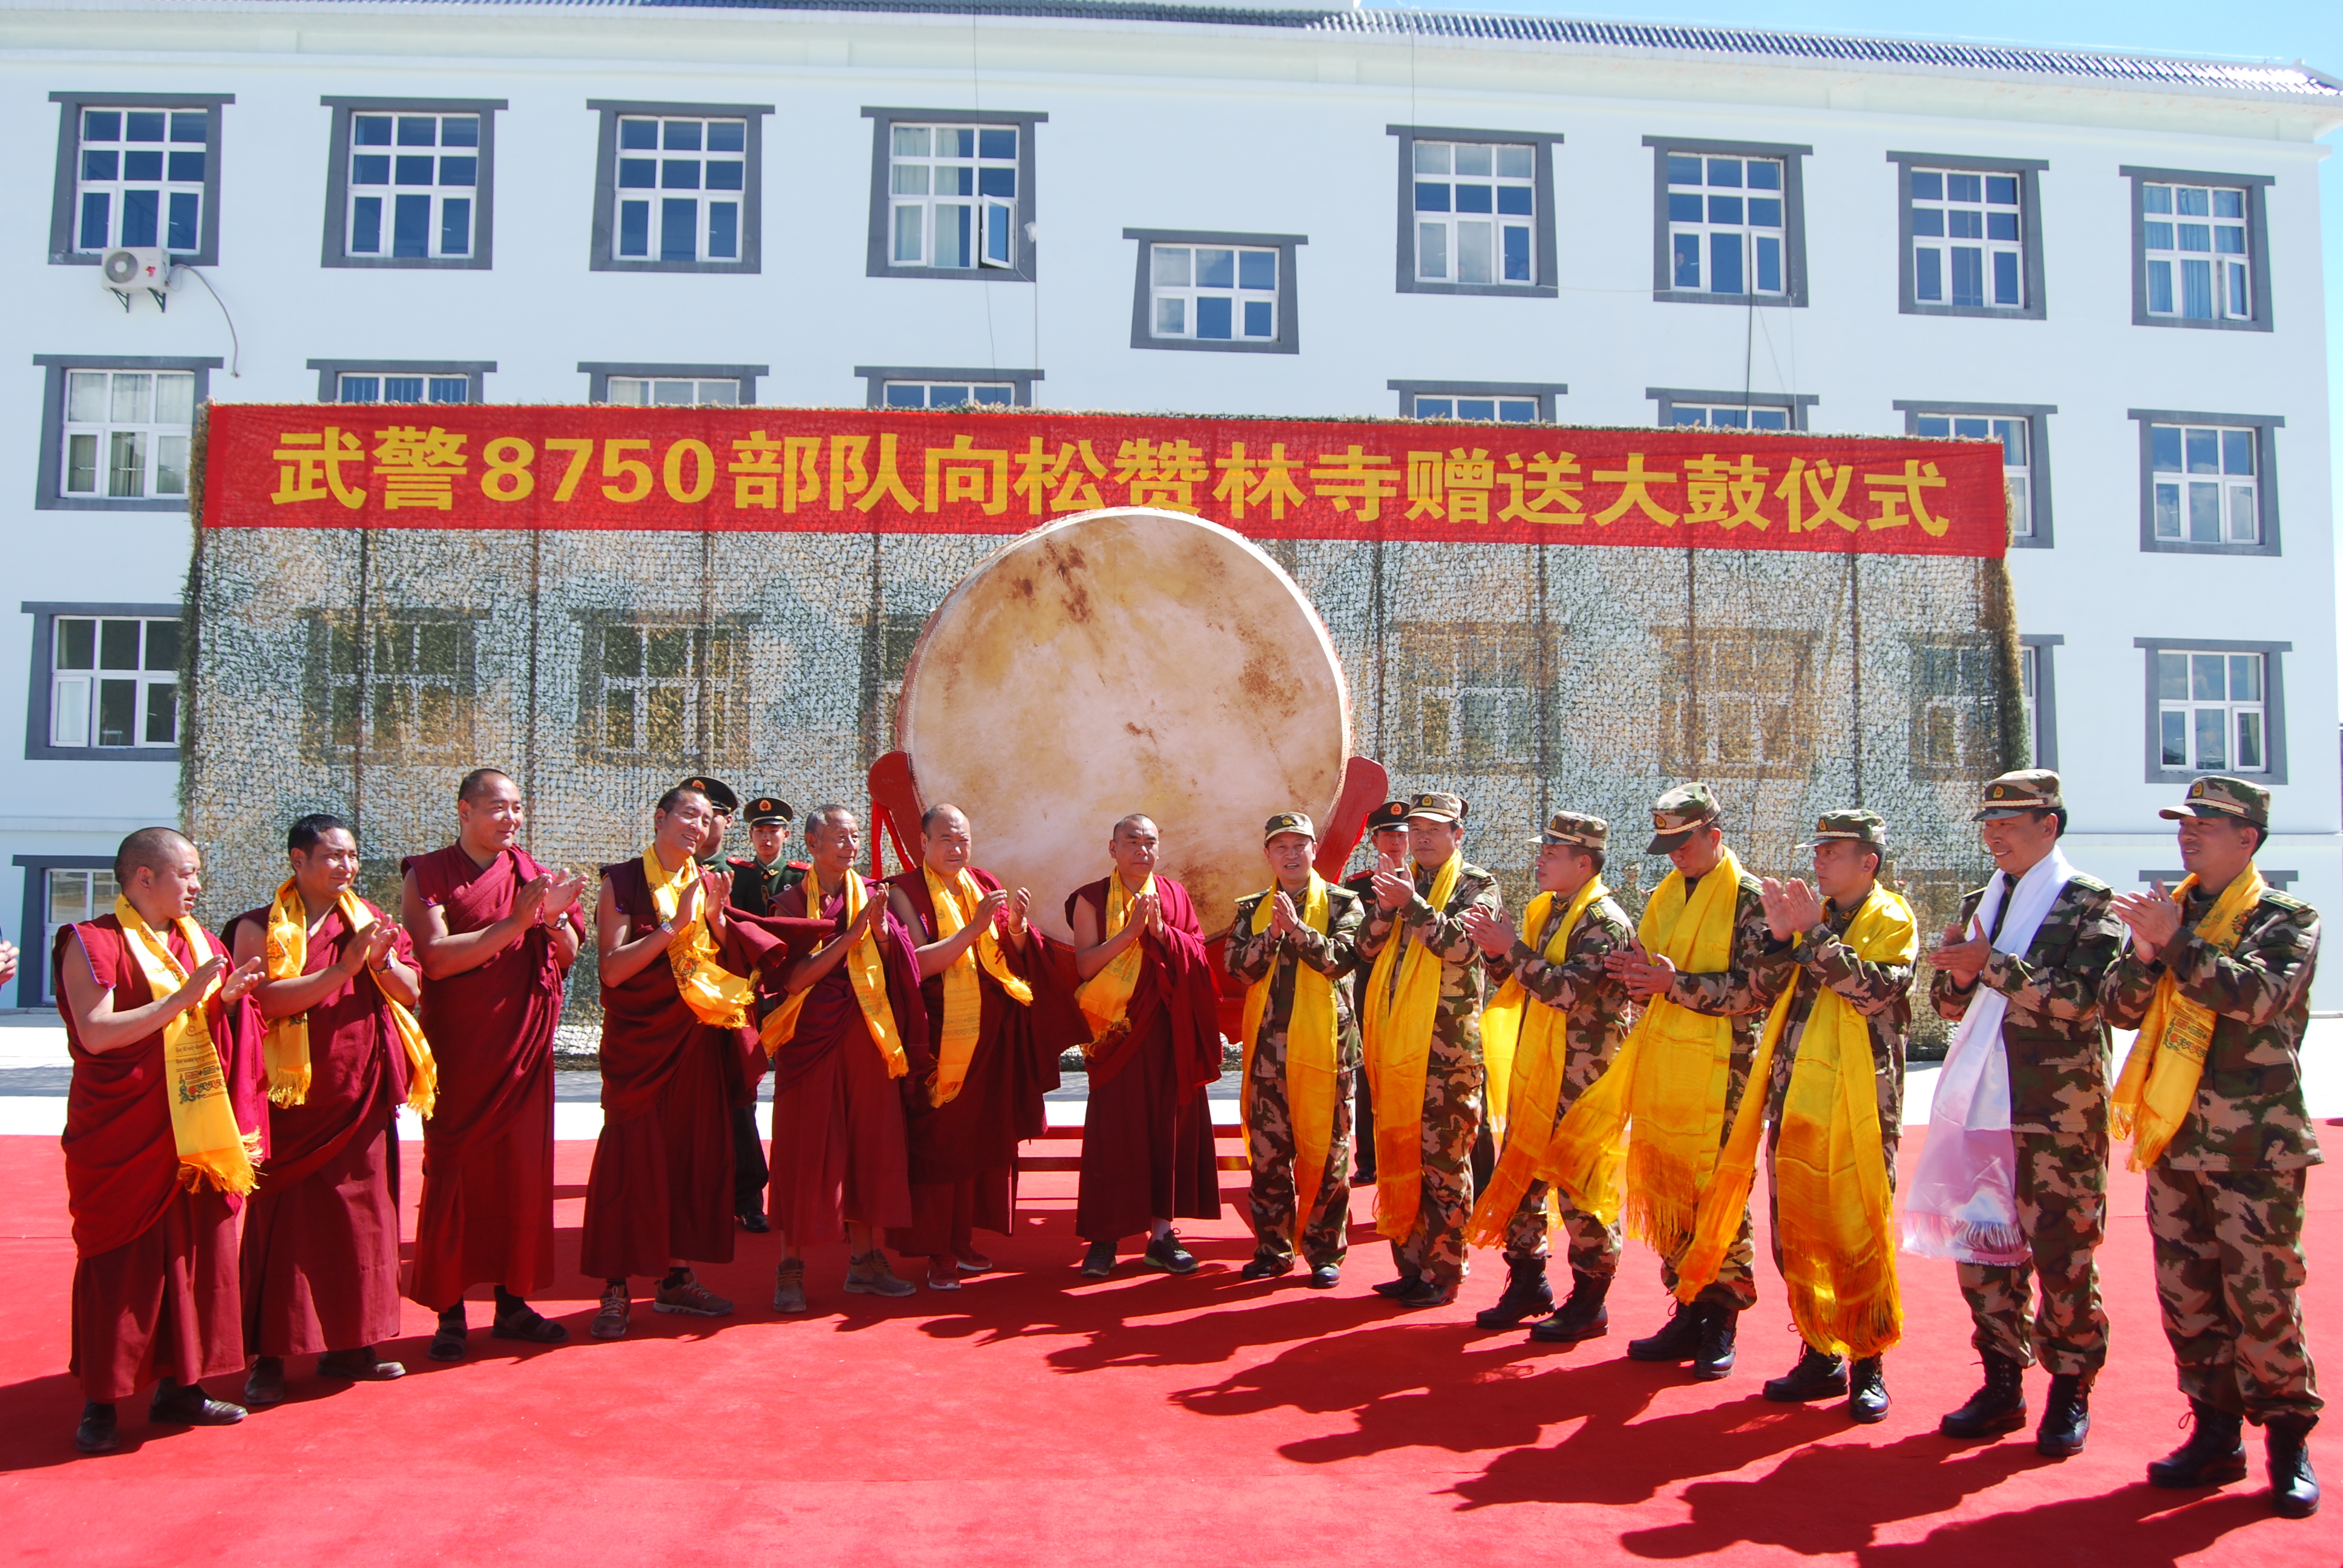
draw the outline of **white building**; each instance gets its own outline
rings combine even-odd
[[[2077,860],[2121,887],[2178,865],[2160,808],[2198,769],[2266,778],[2278,803],[2264,868],[2324,908],[2343,896],[2332,546],[2314,141],[2343,121],[2343,84],[2307,70],[2053,51],[1405,12],[1010,0],[893,0],[866,5],[320,0],[7,0],[0,8],[0,119],[21,151],[0,186],[15,241],[0,390],[16,437],[0,445],[15,636],[0,639],[0,726],[25,739],[0,766],[0,920],[30,959],[14,1000],[42,1005],[46,926],[110,895],[104,867],[125,830],[175,816],[176,616],[188,554],[186,427],[195,401],[716,399],[814,406],[969,397],[1078,407],[1327,416],[1439,412],[1582,424],[1712,422],[2003,437],[2021,530],[2012,564],[2036,701],[2037,754],[2066,775]],[[159,246],[185,263],[168,305],[99,285],[101,249]]]

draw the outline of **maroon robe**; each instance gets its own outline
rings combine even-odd
[[[730,1262],[734,1253],[732,1108],[743,1093],[739,1030],[705,1024],[687,1005],[667,957],[663,954],[625,982],[601,987],[604,1012],[600,1048],[604,1119],[587,1187],[580,1247],[580,1271],[597,1280],[665,1274],[672,1259],[715,1263]],[[601,868],[618,910],[628,919],[625,941],[639,940],[662,923],[642,862],[639,858]],[[743,920],[730,919],[717,962],[744,979],[780,946],[767,932]]]
[[[1111,1241],[1149,1231],[1152,1218],[1217,1218],[1221,1209],[1213,1131],[1203,1086],[1220,1076],[1222,1053],[1215,981],[1192,900],[1181,884],[1159,874],[1153,886],[1161,901],[1166,932],[1140,938],[1144,961],[1126,1013],[1129,1030],[1091,1057],[1075,1230],[1087,1241]],[[1103,878],[1070,894],[1065,910],[1071,925],[1077,901],[1090,906],[1103,934],[1109,880]]]
[[[363,972],[307,1010],[312,1084],[302,1105],[267,1107],[271,1152],[247,1209],[241,1251],[243,1331],[248,1354],[275,1357],[361,1348],[397,1337],[400,1330],[398,1171],[395,1111],[408,1093],[409,1064],[378,984]],[[350,932],[337,905],[307,939],[304,975],[327,969],[341,958]],[[252,921],[265,941],[269,911],[265,906],[237,917],[227,928],[232,948],[237,924]],[[393,920],[395,955],[412,968],[412,942]],[[387,920],[380,909],[360,900],[376,921]]]
[[[63,1148],[76,1263],[72,1287],[72,1350],[69,1366],[89,1401],[115,1403],[166,1375],[185,1382],[243,1369],[246,1360],[238,1302],[236,1216],[243,1201],[204,1182],[193,1192],[182,1186],[169,1107],[163,1030],[106,1053],[88,1053],[81,1044],[60,984],[58,993],[73,1062]],[[222,1057],[229,1098],[239,1127],[266,1137],[266,1088],[257,1011],[247,1000],[225,1007],[216,996],[206,1004],[207,1027]],[[60,930],[51,956],[60,972],[70,943],[78,942],[117,1012],[136,1009],[155,1000],[116,917],[109,915]],[[175,959],[189,970],[224,949],[192,954],[175,923],[161,934]]]
[[[407,1297],[437,1312],[454,1306],[470,1285],[491,1282],[520,1297],[540,1292],[553,1280],[553,1037],[560,1012],[567,967],[558,958],[551,928],[538,925],[482,965],[440,980],[423,979],[421,1021],[438,1069],[436,1114],[424,1124],[423,1182],[415,1247],[404,1290]],[[491,926],[509,914],[520,887],[542,869],[524,850],[508,849],[483,869],[458,843],[404,861],[422,901],[439,909],[451,937]],[[563,919],[583,940],[583,926],[574,907]]]
[[[843,1239],[848,1221],[891,1229],[912,1222],[905,1119],[925,1109],[924,1084],[933,1067],[911,936],[886,905],[887,884],[865,879],[865,894],[882,907],[872,927],[882,957],[890,1004],[905,1051],[908,1074],[892,1080],[855,996],[843,959],[809,989],[792,1037],[773,1060],[774,1091],[768,1217],[772,1227],[801,1247]],[[773,904],[777,915],[808,918],[805,883],[787,889]],[[844,891],[827,890],[817,917],[844,930]]]
[[[1035,1027],[1031,1007],[1013,1000],[997,979],[979,966],[980,1030],[959,1094],[909,1123],[909,1158],[913,1223],[890,1232],[889,1243],[900,1252],[940,1257],[950,1255],[973,1226],[1008,1234],[1013,1223],[1018,1142],[1040,1135],[1044,1124],[1043,1095],[1058,1086],[1057,1051]],[[910,934],[916,948],[943,940],[925,872],[915,868],[890,879],[910,900],[919,920]],[[999,932],[1001,953],[1009,969],[1036,989],[1035,1005],[1048,1007],[1049,996],[1037,955],[1041,936],[1031,932],[1022,952],[1003,931]],[[931,1050],[940,1038],[944,1010],[944,975],[939,972],[921,980]],[[992,875],[971,866],[970,874],[987,893],[1001,887]]]

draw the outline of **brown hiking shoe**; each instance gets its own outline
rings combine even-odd
[[[687,1270],[681,1282],[671,1286],[662,1282],[655,1291],[653,1308],[657,1312],[714,1317],[730,1315],[735,1308],[733,1302],[709,1291],[698,1282],[694,1273]]]
[[[916,1286],[894,1274],[883,1251],[875,1251],[852,1260],[843,1287],[849,1293],[865,1293],[894,1298],[915,1294]]]
[[[630,1297],[626,1285],[619,1284],[608,1287],[601,1297],[599,1308],[592,1321],[589,1332],[594,1338],[604,1340],[615,1340],[624,1338],[628,1332],[630,1311]]]
[[[777,1265],[775,1292],[772,1302],[773,1312],[789,1315],[808,1312],[808,1302],[804,1289],[804,1266],[801,1259],[790,1259]]]

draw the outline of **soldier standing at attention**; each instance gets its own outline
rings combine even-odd
[[[1368,816],[1365,827],[1368,847],[1375,861],[1341,884],[1362,900],[1362,909],[1371,906],[1374,897],[1373,880],[1378,869],[1398,869],[1404,864],[1407,849],[1407,801],[1395,799],[1376,807]],[[1363,1070],[1356,1074],[1354,1133],[1355,1186],[1370,1186],[1375,1181],[1375,1123],[1372,1093],[1372,1074]],[[1363,961],[1354,968],[1348,982],[1353,1018],[1362,1017],[1371,964]]]
[[[803,862],[784,862],[782,856],[794,810],[777,798],[764,795],[749,801],[746,809],[752,855],[727,857],[724,863],[733,873],[729,906],[757,918],[770,915],[780,892],[802,881],[807,868]],[[769,1231],[762,1201],[770,1173],[755,1116],[755,1102],[768,1063],[760,1043],[751,1042],[743,1047],[747,1101],[732,1108],[731,1123],[735,1147],[735,1212],[740,1226],[753,1234]],[[764,989],[769,993],[779,983],[768,976]]]
[[[1634,949],[1634,929],[1603,881],[1608,824],[1599,818],[1563,810],[1553,815],[1537,844],[1535,872],[1540,893],[1529,905],[1520,934],[1506,916],[1475,908],[1464,917],[1489,975],[1503,983],[1482,1014],[1484,1047],[1494,1050],[1500,1030],[1510,1032],[1514,1043],[1504,1148],[1474,1209],[1473,1241],[1504,1246],[1509,1282],[1501,1301],[1475,1316],[1482,1329],[1513,1329],[1531,1316],[1552,1313],[1530,1331],[1543,1342],[1574,1342],[1607,1333],[1606,1298],[1621,1252],[1620,1227],[1565,1203],[1561,1214],[1574,1284],[1569,1299],[1556,1311],[1548,1278],[1547,1183],[1535,1176],[1565,1111],[1608,1069],[1633,1022],[1634,1010],[1624,984],[1608,974],[1604,960]]]
[[[2191,783],[2184,809],[2158,813],[2176,821],[2186,879],[2175,890],[2117,896],[2113,908],[2130,930],[2129,949],[2104,978],[2100,992],[2109,1024],[2140,1030],[2115,1093],[2114,1124],[2134,1135],[2131,1167],[2146,1170],[2147,1210],[2162,1320],[2193,1414],[2193,1433],[2179,1450],[2147,1468],[2150,1483],[2169,1489],[2217,1485],[2246,1475],[2241,1419],[2264,1427],[2272,1505],[2281,1517],[2308,1518],[2320,1496],[2306,1443],[2321,1409],[2297,1296],[2306,1272],[2302,1239],[2308,1167],[2323,1160],[2303,1101],[2300,1053],[2319,938],[2318,913],[2265,882],[2253,860],[2268,832],[2269,791],[2242,779],[2210,776]]]
[[[704,864],[713,865],[720,859],[725,837],[739,810],[739,802],[736,792],[722,781],[703,775],[690,777],[681,781],[678,788],[699,792],[708,799],[714,812],[710,832],[696,852],[696,856]]]
[[[1227,971],[1248,984],[1243,1029],[1242,1103],[1251,1168],[1250,1207],[1257,1255],[1241,1272],[1248,1281],[1280,1277],[1292,1269],[1297,1231],[1313,1289],[1333,1288],[1347,1251],[1352,1092],[1362,1050],[1343,976],[1356,962],[1355,939],[1365,920],[1365,902],[1349,889],[1327,884],[1312,867],[1317,846],[1312,819],[1302,813],[1280,813],[1265,823],[1264,852],[1274,879],[1268,890],[1239,900],[1223,954]]]
[[[1482,1121],[1484,1070],[1478,1025],[1483,988],[1481,955],[1463,924],[1467,910],[1502,907],[1494,875],[1464,861],[1460,851],[1468,804],[1452,794],[1423,793],[1412,798],[1406,820],[1413,869],[1377,870],[1373,878],[1374,900],[1358,948],[1373,963],[1363,1017],[1367,1070],[1376,1081],[1378,1231],[1392,1242],[1399,1277],[1373,1288],[1412,1310],[1446,1305],[1453,1300],[1466,1266],[1465,1229],[1473,1202],[1470,1160]]]
[[[2104,1234],[2108,1155],[2108,1046],[2098,1000],[2100,981],[2116,960],[2122,935],[2108,886],[2075,869],[2057,849],[2067,818],[2056,773],[2035,769],[2004,774],[1988,783],[1976,820],[1999,875],[1964,899],[1958,920],[1936,950],[1931,1000],[1940,1015],[1956,1022],[1978,1005],[2003,1011],[1996,1030],[2006,1063],[2007,1131],[2014,1173],[2012,1259],[1995,1262],[1961,1257],[1957,1275],[1976,1323],[1973,1343],[1983,1358],[1986,1380],[1978,1393],[1939,1422],[1946,1437],[1978,1438],[2015,1430],[2027,1418],[2021,1370],[2038,1356],[2053,1376],[2036,1439],[2038,1452],[2060,1459],[2080,1452],[2088,1435],[2088,1389],[2105,1362],[2108,1332],[2093,1255]],[[1950,1142],[1932,1135],[1916,1169],[1905,1214],[1907,1248],[1937,1166]],[[2027,1329],[2032,1275],[2042,1296]],[[1955,1069],[1949,1053],[1938,1094]],[[1971,1134],[1990,1130],[1972,1120]]]

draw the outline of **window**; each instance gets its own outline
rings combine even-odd
[[[1802,157],[1812,150],[1803,146],[1745,144],[1646,137],[1655,159],[1654,297],[1664,300],[1804,306],[1806,302],[1804,261]]]
[[[1489,131],[1391,125],[1386,132],[1400,140],[1398,291],[1551,297],[1556,295],[1552,148],[1562,137],[1549,133]]]
[[[2049,548],[2052,543],[2048,457],[2046,448],[2047,416],[2056,413],[2056,406],[1966,404],[1898,400],[1892,407],[1904,414],[1906,434],[1924,437],[1996,440],[2003,446],[2006,490],[2012,546],[2019,548]]]
[[[596,270],[757,272],[760,266],[761,116],[771,112],[771,106],[661,104],[591,100],[602,117],[590,266]]]
[[[68,497],[126,499],[186,496],[196,377],[191,371],[66,370],[62,493]]]
[[[2142,548],[2148,551],[2276,555],[2278,551],[2273,439],[2281,417],[2137,409],[2129,411],[2141,428]]]
[[[485,267],[490,264],[495,113],[507,106],[503,100],[408,100],[327,96],[320,101],[334,111],[323,266]]]
[[[45,374],[35,508],[183,512],[187,504],[190,435],[195,410],[207,397],[209,372],[222,363],[216,358],[35,355]]]
[[[234,95],[54,93],[61,116],[50,242],[52,264],[95,264],[107,248],[126,246],[163,249],[176,261],[208,265],[216,260],[220,110]]]
[[[182,610],[174,605],[25,603],[21,607],[34,620],[25,757],[29,759],[90,760],[176,760],[179,740],[179,676]]]
[[[1032,280],[1033,276],[1033,128],[1048,116],[1035,114],[866,107],[863,112],[874,124],[869,276]]]
[[[749,648],[746,625],[729,620],[710,626],[611,618],[589,624],[585,644],[581,723],[585,749],[600,759],[683,767],[695,759],[744,759],[749,739]]]
[[[2036,320],[2043,317],[2042,253],[2035,229],[2039,172],[2049,166],[2039,160],[1987,160],[1899,151],[1886,155],[1898,167],[1902,256],[1899,271],[1900,307],[1904,314],[2006,317]]]
[[[2020,677],[2032,767],[2056,769],[2058,765],[2055,664],[2055,650],[2065,639],[2060,634],[2020,634]]]
[[[309,618],[310,722],[311,755],[320,760],[336,761],[356,755],[403,764],[451,764],[468,759],[474,746],[476,641],[473,618],[448,612],[396,610],[370,615],[362,638],[355,619],[344,614],[317,614]]]
[[[2119,171],[2133,181],[2134,324],[2217,329],[2269,330],[2266,194],[2270,176],[2126,167]]]
[[[416,361],[353,361],[312,358],[307,366],[318,373],[317,399],[321,403],[476,405],[485,401],[485,375],[496,369],[496,362]]]
[[[2291,643],[2171,638],[2137,638],[2135,645],[2144,650],[2146,666],[2146,779],[2152,783],[2182,783],[2207,771],[2257,775],[2271,784],[2286,783],[2282,655],[2291,650]]]
[[[1699,427],[1785,432],[1807,428],[1809,408],[1819,400],[1816,396],[1788,393],[1745,393],[1730,391],[1648,387],[1644,396],[1657,403],[1656,423],[1663,427]]]
[[[740,406],[757,403],[757,381],[769,372],[767,365],[710,365],[581,362],[577,368],[589,377],[588,403],[630,406]]]
[[[1808,760],[1799,747],[1811,731],[1815,696],[1815,634],[1802,631],[1704,628],[1691,640],[1680,626],[1654,631],[1669,664],[1664,691],[1669,770],[1684,777],[1777,778],[1803,774]]]
[[[853,373],[866,380],[867,403],[870,407],[940,408],[964,407],[1031,407],[1033,400],[1032,382],[1044,377],[1040,370],[857,366]]]
[[[1125,229],[1124,237],[1140,241],[1132,347],[1291,353],[1299,350],[1294,321],[1293,247],[1307,241],[1302,236]]]
[[[1440,396],[1419,394],[1412,398],[1411,417],[1427,419],[1452,419],[1480,422],[1535,423],[1539,421],[1539,404],[1535,397],[1509,397]]]
[[[1909,649],[1911,678],[1909,753],[1910,775],[1916,779],[1967,779],[1989,778],[2002,770],[1995,651],[1980,640],[1942,643],[1914,643]]]
[[[2020,680],[2025,728],[2029,742],[2029,757],[2038,758],[2039,714],[2037,692],[2038,648],[2027,645],[2020,645]]]
[[[54,950],[58,933],[67,925],[85,922],[111,913],[119,891],[111,866],[81,868],[52,868],[36,873],[44,892],[44,937],[39,952],[44,962]],[[39,1002],[53,1003],[55,1000],[55,977],[44,972]],[[35,873],[27,870],[27,881],[35,880]],[[26,1000],[20,991],[19,1006]]]
[[[2027,423],[2024,418],[1921,414],[1915,421],[1915,433],[1926,437],[1996,440],[2003,447],[2006,509],[2013,538],[2025,538],[2030,531],[2031,512]]]
[[[1400,746],[1410,766],[1443,772],[1523,773],[1533,769],[1536,756],[1536,710],[1529,678],[1536,665],[1534,628],[1522,623],[1402,622],[1397,627]]]

